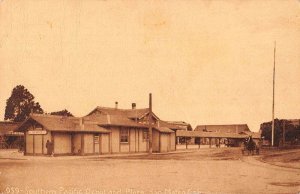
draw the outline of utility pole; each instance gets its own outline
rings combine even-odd
[[[152,121],[153,123],[152,118],[152,95],[150,92],[149,97],[149,113],[148,117],[149,127],[149,138],[148,136],[149,140],[149,154],[152,154]]]
[[[272,148],[274,145],[274,130],[275,126],[274,119],[274,114],[275,110],[274,112],[275,104],[275,63],[276,47],[276,40],[274,43],[274,59],[273,74],[273,94],[272,109]]]

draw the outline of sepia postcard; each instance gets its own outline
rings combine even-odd
[[[200,194],[270,194],[300,193],[300,0],[78,0],[0,0],[0,194]]]

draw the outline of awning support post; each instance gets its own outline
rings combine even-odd
[[[186,149],[188,149],[188,146],[187,137],[185,137]]]

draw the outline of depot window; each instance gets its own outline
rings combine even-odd
[[[129,141],[128,142],[129,138],[129,130],[125,128],[122,128],[120,131],[120,142],[123,143],[128,143]]]
[[[144,130],[143,133],[143,141],[147,141],[149,138],[148,130]]]

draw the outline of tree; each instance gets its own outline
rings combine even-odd
[[[300,137],[300,127],[292,124],[291,121],[284,119],[278,120],[280,119],[275,119],[274,136],[274,144],[275,146],[279,146],[280,143],[283,139],[283,128],[285,128],[285,141],[288,142],[293,142],[297,141]],[[262,123],[260,129],[262,132],[262,134],[261,134],[265,139],[270,141],[271,143],[272,137],[272,122],[265,122],[267,123]]]
[[[261,136],[264,137],[265,140],[269,140],[271,143],[272,139],[272,122],[262,123],[260,129],[262,132]],[[277,146],[279,145],[280,137],[282,136],[282,132],[281,128],[282,124],[282,121],[278,119],[275,119],[274,122],[274,145]]]
[[[290,126],[289,124],[286,128],[285,138],[286,136],[286,141],[290,141],[292,145],[293,144],[298,143],[300,136],[300,126],[298,125],[299,126],[294,126],[290,124]]]
[[[34,96],[22,85],[17,85],[13,90],[10,97],[7,99],[5,111],[4,120],[9,120],[17,122],[21,122],[25,120],[29,115],[31,112],[36,113],[42,114],[44,112],[39,103],[34,101]]]
[[[52,112],[49,114],[54,115],[67,116],[74,117],[72,113],[71,113],[66,109],[63,110],[55,112]]]

